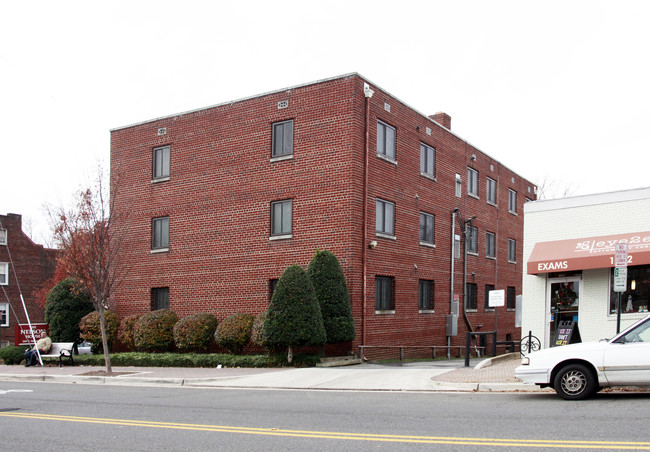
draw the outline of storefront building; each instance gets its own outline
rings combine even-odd
[[[573,326],[569,342],[590,341],[613,336],[619,326],[621,330],[647,315],[650,304],[650,188],[630,190],[559,199],[530,202],[524,205],[524,258],[526,263],[523,280],[522,313],[522,337],[530,332],[540,340],[543,348],[560,345],[567,339],[559,333],[566,324]],[[628,274],[625,291],[621,293],[620,326],[617,313],[618,292],[614,291],[615,246],[619,243],[628,243]]]

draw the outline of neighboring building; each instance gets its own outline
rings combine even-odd
[[[556,338],[561,322],[576,322],[579,339],[573,330],[572,340],[590,341],[613,336],[617,328],[617,294],[614,290],[615,244],[628,243],[628,274],[622,294],[621,330],[647,315],[650,302],[650,188],[632,190],[534,202],[525,205],[524,252],[527,268],[523,283],[522,314],[522,335],[530,332],[540,339],[543,347],[561,345],[562,338]]]
[[[111,170],[119,179],[118,211],[130,213],[121,226],[132,240],[128,247],[130,267],[128,276],[111,298],[119,317],[167,306],[181,316],[196,312],[213,312],[220,320],[235,312],[259,313],[267,308],[274,283],[289,264],[307,265],[317,249],[328,249],[338,257],[348,281],[357,334],[353,349],[360,345],[447,345],[445,317],[450,311],[453,237],[461,238],[461,224],[472,219],[466,262],[467,300],[463,299],[463,253],[456,251],[453,294],[460,295],[462,309],[454,345],[464,344],[467,329],[489,331],[497,320],[499,340],[520,336],[514,325],[515,294],[521,294],[524,201],[534,199],[535,186],[450,131],[451,118],[442,112],[427,118],[356,73],[111,130]],[[486,290],[502,289],[508,293],[507,308],[487,309]]]
[[[0,296],[0,342],[1,346],[14,345],[14,325],[27,323],[25,313],[20,296],[21,291],[32,323],[44,323],[45,300],[37,299],[35,294],[47,280],[53,276],[55,270],[57,250],[45,248],[41,245],[35,244],[22,230],[22,220],[21,215],[14,214],[0,215],[0,285],[2,289]]]

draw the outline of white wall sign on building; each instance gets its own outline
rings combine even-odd
[[[493,307],[501,307],[505,305],[505,290],[490,290],[489,293],[488,306],[492,308]]]

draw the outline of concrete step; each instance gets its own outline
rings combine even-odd
[[[361,364],[361,359],[353,356],[342,356],[338,357],[325,357],[321,358],[321,362],[315,365],[317,367],[333,367],[351,365],[357,364]]]

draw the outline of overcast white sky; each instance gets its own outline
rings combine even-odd
[[[356,71],[425,115],[443,111],[452,116],[452,131],[534,183],[553,183],[558,196],[567,189],[577,195],[650,186],[646,175],[650,161],[647,133],[650,122],[650,1],[634,1],[437,1],[202,1],[0,1],[0,214],[22,213],[24,228],[37,243],[53,244],[44,205],[68,204],[72,194],[94,177],[97,160],[109,165],[109,129]]]

